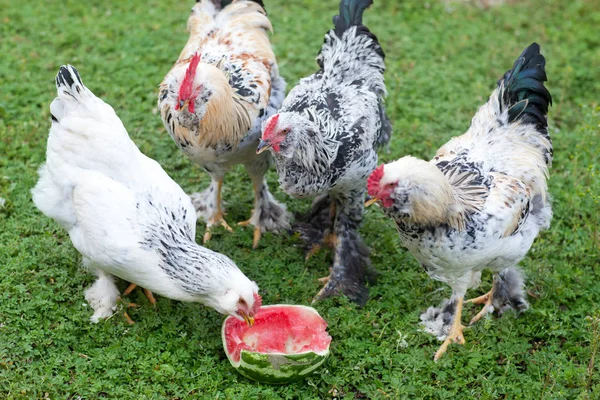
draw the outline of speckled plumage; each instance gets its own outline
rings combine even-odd
[[[280,77],[274,53],[271,48],[268,35],[272,28],[261,2],[248,0],[223,1],[201,0],[193,7],[188,22],[190,37],[174,66],[165,77],[159,88],[158,105],[165,128],[184,153],[211,175],[213,182],[204,192],[191,195],[199,216],[206,220],[209,226],[221,209],[217,183],[222,182],[227,171],[236,164],[243,164],[251,177],[255,188],[256,200],[252,223],[263,231],[270,230],[276,231],[289,228],[289,218],[284,205],[278,203],[269,192],[264,177],[271,161],[269,153],[257,155],[255,151],[258,144],[262,123],[280,107],[285,94],[285,81]],[[194,113],[178,107],[178,95],[187,70],[194,55],[201,56],[191,91],[198,96],[191,100],[194,105]]]
[[[432,278],[445,282],[451,286],[455,298],[462,298],[478,279],[481,270],[504,271],[494,284],[494,306],[503,309],[502,304],[521,310],[526,308],[521,275],[513,269],[527,253],[540,230],[549,228],[552,213],[546,180],[552,157],[552,145],[548,134],[546,117],[551,98],[543,83],[547,79],[544,69],[545,61],[539,52],[539,46],[535,43],[528,47],[501,80],[486,104],[482,106],[472,120],[469,130],[463,135],[452,139],[438,151],[434,159],[429,162],[406,157],[384,166],[383,175],[372,179],[369,190],[373,197],[392,199],[382,209],[395,220],[403,243],[418,260]],[[439,310],[430,311],[422,317],[425,322],[434,320],[444,313]]]
[[[389,140],[391,127],[382,101],[386,93],[384,81],[384,54],[375,36],[362,23],[362,11],[372,4],[372,0],[341,0],[339,16],[334,17],[334,28],[325,35],[325,40],[317,59],[320,69],[311,76],[301,79],[287,96],[273,126],[267,126],[263,131],[262,142],[272,145],[281,187],[289,195],[300,198],[328,194],[336,206],[333,227],[318,227],[322,230],[332,230],[337,236],[334,264],[330,280],[322,293],[323,297],[340,291],[363,305],[369,295],[365,286],[366,272],[370,264],[367,250],[356,231],[362,220],[365,185],[366,179],[377,163],[377,148]]]
[[[226,314],[235,314],[237,301],[243,297],[251,307],[258,286],[249,280],[228,257],[197,245],[195,241],[196,213],[190,199],[156,162],[142,154],[131,140],[115,111],[84,86],[75,68],[63,65],[56,78],[58,97],[51,103],[52,125],[49,135],[46,164],[39,169],[40,179],[32,192],[35,204],[43,213],[57,221],[67,231],[75,248],[82,254],[84,265],[97,273],[99,279],[86,292],[86,298],[94,311],[93,322],[111,315],[115,309],[118,291],[113,280],[113,275],[172,299],[199,302]]]

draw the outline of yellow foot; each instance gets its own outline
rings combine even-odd
[[[211,239],[212,235],[211,229],[215,225],[219,225],[225,228],[228,232],[233,232],[233,230],[227,223],[223,217],[223,213],[219,211],[214,216],[209,219],[205,233],[203,239],[203,243],[205,243]]]
[[[459,298],[457,301],[456,309],[451,329],[445,340],[435,354],[434,359],[437,362],[447,350],[448,346],[452,343],[457,343],[463,345],[465,342],[463,332],[464,327],[461,322],[462,309],[463,299]]]
[[[465,344],[463,333],[463,327],[461,323],[456,327],[457,328],[453,327],[443,343],[435,354],[434,361],[438,361],[446,351],[450,343],[455,343],[463,345]]]
[[[257,248],[259,243],[262,236],[262,232],[260,227],[259,226],[255,226],[253,236],[253,249]],[[244,227],[252,224],[251,219],[248,219],[248,220],[240,222],[236,225]]]
[[[147,289],[143,289],[145,295],[149,301],[151,305],[155,307],[156,305],[156,301],[151,291]],[[137,286],[137,284],[131,282],[127,289],[123,292],[122,296],[128,296]],[[134,303],[130,303],[128,307],[135,306],[135,304]]]
[[[324,292],[330,280],[330,279],[332,268],[329,268],[330,275],[317,279],[324,286],[321,289],[314,298],[312,302],[313,303],[320,299]]]
[[[473,299],[467,300],[468,303],[479,304],[484,304],[484,305],[480,312],[471,319],[470,324],[471,326],[477,322],[487,314],[492,306],[493,293],[493,289],[484,295],[478,297]]]

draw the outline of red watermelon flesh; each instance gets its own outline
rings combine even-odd
[[[317,314],[302,307],[294,306],[278,305],[263,307],[255,316],[255,322],[253,326],[249,326],[243,321],[231,317],[226,321],[225,332],[227,351],[233,361],[239,362],[241,349],[261,353],[297,354],[311,351],[319,353],[327,349],[331,341],[331,336],[326,332],[327,322]]]

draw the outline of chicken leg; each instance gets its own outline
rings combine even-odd
[[[306,254],[305,261],[309,259],[320,251],[324,245],[331,249],[335,249],[337,242],[337,236],[333,230],[335,222],[336,210],[336,205],[335,201],[331,201],[329,213],[330,220],[330,224],[326,231],[327,232],[321,241],[317,243],[313,244]],[[320,278],[321,280],[326,278]]]
[[[228,225],[224,218],[225,214],[222,209],[222,196],[223,176],[213,176],[211,184],[207,189],[200,193],[195,193],[190,196],[199,217],[203,218],[206,222],[206,230],[203,239],[204,244],[212,238],[212,230],[215,225],[219,225],[223,227],[229,232],[233,232],[232,228]]]
[[[459,297],[456,301],[456,307],[452,324],[449,332],[444,341],[440,347],[435,354],[434,359],[437,362],[447,350],[449,344],[453,343],[464,344],[465,342],[463,334],[463,330],[464,326],[462,325],[461,320],[463,304],[463,297]]]
[[[368,248],[364,245],[357,230],[362,219],[363,203],[358,199],[362,199],[364,194],[359,190],[348,193],[347,197],[332,199],[334,203],[335,217],[333,231],[335,242],[335,249],[334,262],[329,277],[321,278],[321,282],[325,283],[324,287],[319,291],[314,300],[315,301],[343,293],[351,300],[360,305],[364,305],[368,299],[368,290],[364,283],[371,282],[375,281],[375,274],[370,263]]]
[[[264,175],[268,168],[268,158],[265,158],[264,163],[259,162],[245,166],[253,182],[254,192],[254,207],[251,218],[245,221],[237,223],[240,226],[254,225],[253,240],[253,249],[257,248],[263,232],[268,231],[272,231],[276,232],[289,229],[289,216],[285,206],[277,201],[269,191]]]
[[[150,290],[143,288],[143,291],[145,295],[149,301],[151,305],[155,307],[156,305],[156,300]],[[138,285],[134,283],[130,283],[130,284],[127,288],[123,293],[122,296],[128,296]]]

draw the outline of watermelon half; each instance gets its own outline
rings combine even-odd
[[[271,305],[262,307],[255,315],[255,321],[253,326],[249,326],[243,321],[231,316],[224,321],[222,328],[222,337],[224,349],[231,364],[241,374],[250,379],[265,383],[281,384],[290,382],[306,376],[324,363],[328,355],[331,338],[326,331],[327,323],[314,308],[296,305]]]

